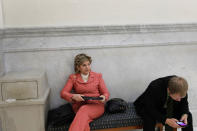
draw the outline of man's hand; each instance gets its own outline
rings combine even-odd
[[[100,95],[100,97],[104,98],[101,100],[100,100],[103,104],[105,101],[105,96],[104,95]]]
[[[73,94],[72,98],[71,99],[78,102],[83,101],[85,100],[80,96],[84,96],[83,95],[77,94]]]
[[[167,118],[165,123],[169,125],[170,127],[177,128],[182,128],[175,122],[178,122],[178,120],[174,118]]]
[[[188,116],[187,114],[183,114],[180,120],[181,121],[185,123],[186,124],[187,124],[187,120]]]

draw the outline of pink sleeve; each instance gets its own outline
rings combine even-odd
[[[68,102],[72,102],[72,99],[71,99],[73,95],[74,94],[70,93],[73,87],[73,82],[72,75],[70,75],[67,81],[67,82],[62,90],[60,94],[61,95],[61,99],[62,98],[68,101]]]
[[[101,95],[104,95],[107,102],[108,98],[109,100],[109,94],[110,96],[108,89],[107,89],[104,81],[102,77],[102,74],[99,74],[99,88]]]

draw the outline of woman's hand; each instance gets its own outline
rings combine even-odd
[[[71,99],[78,102],[83,101],[85,100],[80,96],[84,96],[83,95],[77,94],[73,94],[72,98]]]
[[[100,100],[103,104],[105,101],[105,96],[104,95],[100,95],[100,97],[104,98],[101,100]]]

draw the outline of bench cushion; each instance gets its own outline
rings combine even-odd
[[[120,113],[110,114],[106,112],[99,118],[94,120],[94,121],[90,123],[90,126],[91,130],[101,129],[112,128],[122,127],[133,126],[139,126],[143,125],[143,121],[142,120],[136,113],[134,106],[132,102],[129,102],[128,104],[128,108],[125,113]],[[48,131],[67,131],[69,127],[70,124],[65,124],[64,126],[56,128],[52,127],[48,127]]]

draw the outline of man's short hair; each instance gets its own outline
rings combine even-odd
[[[175,76],[171,78],[168,83],[168,87],[170,92],[170,94],[179,94],[183,97],[185,97],[187,93],[188,89],[188,84],[186,80],[182,77],[176,76]]]

